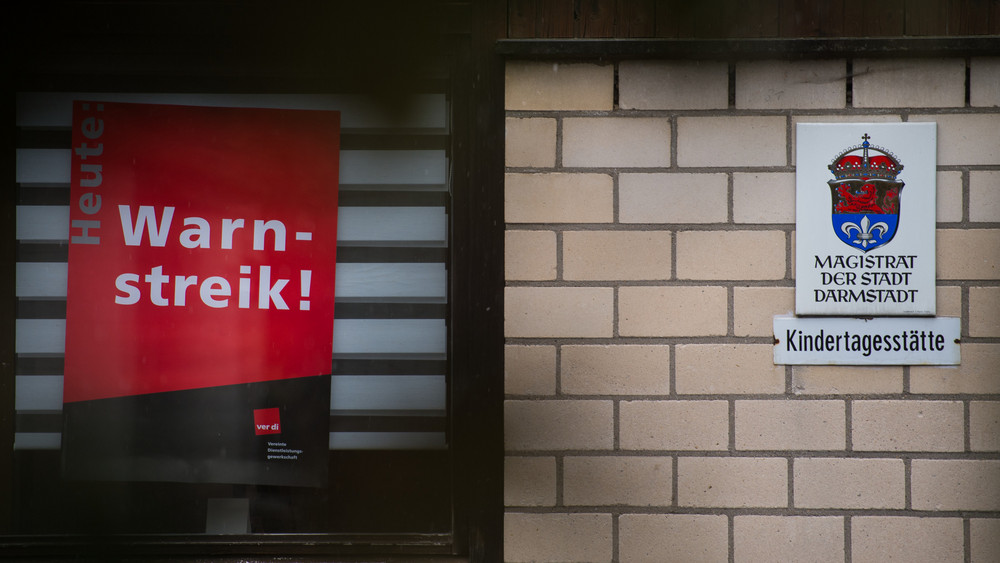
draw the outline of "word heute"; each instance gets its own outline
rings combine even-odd
[[[99,158],[103,153],[103,142],[92,146],[83,141],[79,146],[73,149],[75,153],[81,160],[79,184],[81,188],[100,188],[103,181],[103,164],[98,162]],[[72,243],[95,245],[100,243],[100,238],[97,233],[100,228],[100,220],[73,219],[71,223],[71,230],[80,228],[80,234],[72,234],[70,239]],[[96,117],[88,117],[81,122],[81,131],[84,137],[89,140],[99,140],[104,132],[104,120]],[[92,216],[99,212],[101,208],[101,194],[92,192],[87,192],[80,197],[79,208],[82,213]],[[104,112],[104,104],[96,104],[96,111]],[[81,108],[86,111],[92,110],[90,104],[84,103]]]
[[[129,272],[117,276],[115,303],[121,305],[133,305],[141,302],[144,290],[153,306],[187,306],[189,288],[197,287],[197,296],[207,307],[218,308],[230,307],[233,294],[232,283],[224,276],[210,276],[200,280],[198,276],[164,272],[162,265],[153,267],[145,275]],[[154,207],[140,205],[134,220],[130,206],[118,205],[125,246],[140,246],[146,239],[151,247],[166,247],[175,209],[169,206],[162,208],[158,223]],[[271,266],[258,266],[256,309],[290,309],[281,293],[290,280],[281,278],[271,281]],[[185,249],[211,248],[211,229],[208,221],[200,217],[187,217],[182,221],[186,228],[180,232],[178,241]],[[263,251],[268,233],[272,234],[274,251],[284,251],[286,244],[286,227],[280,220],[255,220],[252,235],[252,249]],[[252,305],[253,268],[249,265],[241,265],[237,282],[237,307],[248,310]],[[236,232],[245,226],[245,220],[223,218],[221,224],[220,249],[233,249],[233,242]],[[312,270],[300,270],[299,281],[300,293],[299,310],[308,310]],[[295,232],[296,240],[310,241],[312,237],[310,232]]]

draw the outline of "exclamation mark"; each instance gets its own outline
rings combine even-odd
[[[307,299],[310,295],[311,274],[311,270],[301,270],[300,272],[301,284],[300,284],[302,300],[300,300],[300,310],[306,311],[310,310],[310,301]]]

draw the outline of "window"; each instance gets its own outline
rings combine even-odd
[[[14,384],[0,387],[7,423],[0,427],[14,452],[0,464],[0,478],[11,509],[0,530],[0,542],[18,553],[38,555],[122,553],[228,553],[469,554],[499,545],[500,383],[499,237],[503,226],[487,220],[499,212],[497,184],[483,173],[501,152],[481,153],[486,141],[471,134],[484,132],[469,92],[477,86],[467,37],[458,37],[430,73],[405,96],[388,101],[338,79],[305,77],[310,70],[286,73],[279,84],[258,68],[247,76],[205,78],[199,66],[109,69],[85,61],[71,71],[26,72],[16,83],[16,123],[6,171],[16,185],[3,204],[17,224],[8,230],[2,257],[10,274],[3,282],[13,306],[4,342],[14,344],[2,376]],[[77,97],[138,102],[202,105],[334,109],[342,111],[340,206],[330,424],[330,474],[327,488],[205,484],[64,481],[60,474],[62,331],[65,324],[70,101]],[[114,48],[120,55],[143,41],[132,37]],[[239,62],[256,65],[249,55]]]

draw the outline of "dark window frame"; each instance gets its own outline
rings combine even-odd
[[[0,546],[4,556],[101,559],[109,557],[190,559],[249,556],[262,560],[292,555],[316,560],[334,555],[340,560],[500,561],[502,557],[502,364],[503,360],[502,315],[503,260],[502,183],[502,69],[499,56],[480,44],[476,33],[460,32],[446,35],[445,51],[450,62],[449,79],[450,122],[449,173],[453,191],[450,213],[449,298],[449,418],[452,524],[450,534],[264,534],[241,536],[183,536],[36,537],[3,535],[13,524],[13,456],[0,457],[0,507]],[[327,69],[307,66],[288,71],[266,64],[255,66],[254,54],[244,54],[248,68],[225,70],[190,64],[197,56],[164,57],[148,67],[116,66],[115,61],[128,59],[126,51],[141,45],[142,37],[125,38],[107,60],[75,61],[63,66],[54,52],[15,69],[2,94],[12,122],[17,91],[172,91],[176,89],[225,92],[260,91],[260,84],[281,85],[275,89],[283,93],[336,92],[337,80],[324,73]],[[0,282],[0,448],[13,449],[14,425],[14,351],[16,307],[14,270],[10,269]],[[6,265],[15,263],[15,190],[9,188],[0,205],[0,258]],[[15,175],[16,128],[9,122],[3,144],[5,157],[0,168],[10,183]],[[68,50],[71,40],[57,41],[59,47]]]

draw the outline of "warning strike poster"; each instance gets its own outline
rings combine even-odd
[[[200,482],[319,486],[327,482],[330,383],[335,279],[340,115],[336,112],[235,108],[216,108],[76,101],[73,112],[69,266],[64,394],[63,463],[68,479]]]

